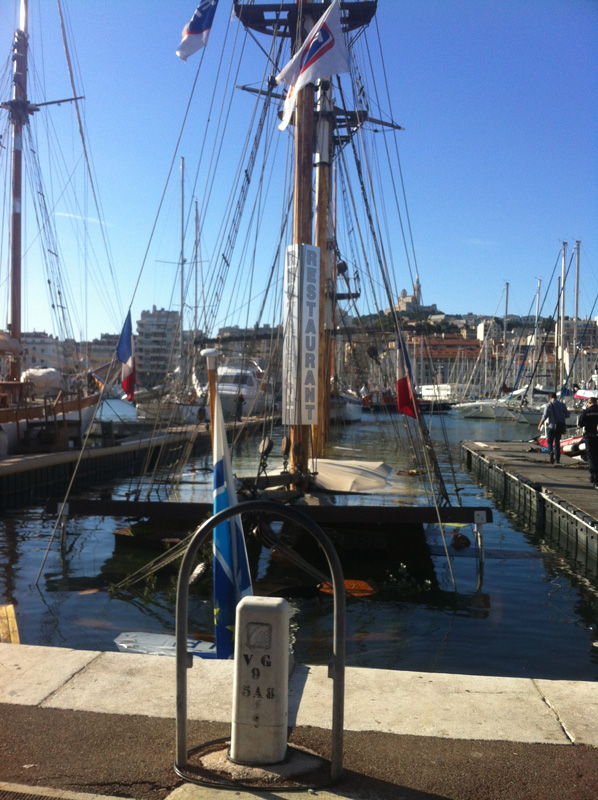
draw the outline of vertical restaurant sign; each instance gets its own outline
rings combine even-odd
[[[318,423],[318,410],[317,406],[318,390],[319,304],[320,248],[311,245],[301,244],[288,247],[286,253],[284,277],[285,310],[284,325],[283,370],[283,425],[314,425]]]

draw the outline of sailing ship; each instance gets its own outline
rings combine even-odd
[[[374,519],[381,524],[413,523],[421,534],[421,519],[433,522],[472,516],[446,484],[415,394],[397,307],[397,278],[392,268],[394,243],[388,215],[396,198],[389,198],[365,177],[375,174],[371,153],[378,150],[379,130],[396,137],[402,129],[389,112],[374,115],[368,106],[376,92],[366,82],[374,77],[366,60],[360,62],[358,45],[377,11],[377,2],[337,1],[330,3],[234,3],[232,26],[241,23],[250,42],[257,35],[269,40],[269,73],[260,88],[242,87],[234,98],[246,104],[256,98],[239,166],[232,173],[234,188],[227,193],[225,223],[217,232],[209,214],[218,214],[211,171],[206,174],[206,198],[197,217],[195,239],[210,257],[203,271],[202,302],[193,340],[195,348],[217,345],[222,352],[226,337],[218,337],[216,319],[239,320],[231,310],[236,302],[244,316],[252,300],[242,289],[248,286],[257,297],[257,325],[248,329],[245,343],[234,340],[245,364],[259,354],[270,357],[269,374],[281,373],[282,393],[272,392],[263,410],[264,436],[260,444],[258,473],[240,477],[240,497],[266,496],[301,503],[314,518],[325,520],[346,518],[356,525]],[[359,301],[388,309],[383,324],[367,326],[364,353],[384,352],[394,370],[397,410],[388,435],[397,435],[398,446],[410,451],[413,468],[408,480],[421,481],[419,489],[409,488],[408,495],[417,497],[417,511],[400,501],[391,506],[388,497],[362,505],[359,494],[345,488],[362,484],[353,477],[360,461],[328,471],[330,424],[337,402],[350,398],[351,414],[361,419],[362,399],[352,388],[366,368],[359,364],[362,355],[347,330],[360,325]],[[282,417],[282,469],[269,467],[277,403]],[[281,336],[283,343],[280,365],[269,338],[261,352],[257,332],[269,307],[272,314],[265,327]],[[349,269],[367,274],[373,293],[366,296],[348,283]],[[235,247],[243,232],[244,241],[268,241],[238,255]],[[212,134],[214,157],[226,147],[221,129]],[[219,367],[211,378],[220,395],[228,378]],[[386,172],[397,172],[396,159],[383,146]],[[243,50],[238,35],[228,56],[234,64]],[[283,213],[278,227],[272,223],[274,194]],[[384,468],[370,492],[386,490]],[[288,161],[281,170],[280,141],[288,144]],[[230,87],[221,89],[224,107],[231,101]],[[266,252],[275,252],[270,269],[263,269]],[[281,172],[289,176],[281,184],[268,177]],[[234,405],[239,394],[235,383],[231,396]],[[231,132],[238,144],[237,124]],[[235,439],[242,435],[235,425]]]
[[[39,238],[43,245],[41,258],[45,260],[46,275],[54,310],[62,322],[61,329],[64,338],[74,339],[65,328],[64,300],[65,292],[60,275],[59,250],[55,241],[54,213],[41,181],[41,170],[38,163],[37,146],[31,120],[35,113],[49,113],[45,107],[65,103],[78,103],[80,96],[42,102],[33,102],[28,95],[29,60],[28,1],[21,0],[19,26],[15,32],[12,53],[12,97],[1,100],[0,105],[11,131],[11,145],[0,149],[1,158],[10,158],[10,169],[4,170],[4,174],[10,174],[10,251],[8,255],[10,291],[7,331],[0,331],[0,423],[5,454],[64,450],[81,445],[81,439],[95,412],[101,393],[91,371],[76,363],[68,367],[62,363],[55,368],[24,370],[22,318],[23,294],[22,261],[29,244],[24,238],[25,224],[24,215],[28,205],[24,179],[25,159],[30,158],[29,178],[40,181],[31,197],[31,202],[37,202],[36,215],[38,226],[32,239]]]
[[[385,196],[393,182],[385,179],[380,192],[369,179],[375,175],[397,173],[397,156],[378,141],[379,130],[396,137],[402,129],[387,110],[374,114],[369,107],[377,93],[367,85],[368,58],[359,60],[358,46],[377,10],[377,2],[335,0],[331,3],[234,3],[232,25],[242,24],[247,34],[226,38],[233,64],[258,34],[270,40],[268,72],[259,87],[233,93],[245,104],[256,98],[239,166],[231,171],[226,157],[220,165],[233,183],[222,210],[212,193],[216,182],[210,168],[206,171],[204,204],[197,218],[199,262],[204,263],[200,305],[185,299],[186,282],[181,282],[181,327],[184,308],[197,308],[199,318],[186,340],[194,348],[185,361],[196,364],[199,348],[214,360],[208,371],[211,421],[218,392],[218,369],[213,345],[227,342],[217,326],[225,319],[235,334],[246,331],[246,340],[233,342],[244,363],[263,355],[271,374],[281,378],[281,392],[271,392],[263,412],[261,441],[254,436],[256,469],[235,478],[238,503],[258,497],[295,505],[326,530],[345,558],[348,551],[384,564],[383,552],[391,553],[396,564],[408,554],[425,566],[426,575],[434,569],[425,536],[425,525],[473,525],[477,532],[492,517],[489,508],[462,507],[458,487],[448,486],[416,397],[396,301],[399,295],[392,252],[398,223],[389,219],[391,211],[400,215],[395,196]],[[398,413],[381,422],[410,467],[393,476],[385,463],[336,457],[330,427],[334,397],[362,384],[370,354],[383,353],[393,368]],[[142,473],[145,483],[127,493],[127,500],[69,500],[70,513],[107,514],[136,518],[188,518],[190,529],[212,513],[212,502],[179,503],[179,471],[170,470],[166,480],[155,480],[155,466]],[[302,73],[307,83],[276,81],[287,58],[312,65],[322,44],[328,56],[343,48],[343,70],[337,60],[320,63],[323,73]],[[238,119],[228,132],[234,140],[229,152],[221,129],[204,139],[214,148],[213,165],[221,152],[239,153]],[[345,263],[368,276],[369,293],[347,290]],[[380,310],[359,333],[366,343],[361,353],[350,331],[361,325],[359,302]],[[257,524],[252,542],[269,544],[274,534]],[[236,442],[245,435],[243,423],[231,426],[234,464]],[[385,161],[383,170],[370,161],[375,150]],[[256,324],[247,326],[248,306],[256,309]],[[202,115],[202,121],[212,132],[212,119],[228,115]],[[223,88],[223,109],[231,102],[230,87]],[[355,391],[355,407],[361,417],[362,401]],[[272,341],[282,339],[280,361]],[[279,408],[283,426],[273,432]],[[277,217],[268,204],[274,202],[282,210]],[[212,215],[223,221],[219,228],[211,222]],[[283,142],[287,145],[287,161],[281,156]],[[274,451],[274,440],[280,443],[279,456]],[[200,156],[208,159],[208,143]],[[284,173],[282,182],[271,176]]]

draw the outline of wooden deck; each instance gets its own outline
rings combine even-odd
[[[586,463],[562,456],[560,465],[550,465],[548,454],[532,442],[493,442],[471,441],[462,443],[463,459],[467,468],[480,483],[491,489],[499,505],[523,516],[541,535],[545,535],[562,547],[593,574],[598,573],[598,492],[590,481]]]
[[[20,644],[20,641],[17,624],[13,605],[2,605],[0,608],[0,643],[5,644]]]

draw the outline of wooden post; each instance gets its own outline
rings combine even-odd
[[[220,355],[220,350],[212,348],[202,349],[200,353],[201,356],[206,358],[207,362],[209,398],[210,422],[210,429],[212,444],[213,446],[214,426],[214,413],[217,388],[216,376],[217,372],[217,360]]]

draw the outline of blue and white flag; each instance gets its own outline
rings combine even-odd
[[[252,594],[252,587],[245,541],[240,517],[235,517],[217,526],[213,533],[213,562],[216,657],[226,659],[232,658],[234,650],[234,633],[236,605],[244,597]],[[217,392],[214,403],[213,438],[214,483],[213,494],[213,508],[214,514],[237,504],[237,500],[223,416],[219,397]]]
[[[282,120],[278,129],[283,130],[288,126],[295,107],[297,93],[306,85],[324,77],[350,71],[349,55],[341,25],[339,0],[335,0],[311,30],[300,49],[275,78],[278,83],[284,82],[289,85],[285,102]]]
[[[206,46],[218,3],[218,0],[201,0],[192,18],[182,31],[182,40],[175,54],[184,61],[191,55]]]

